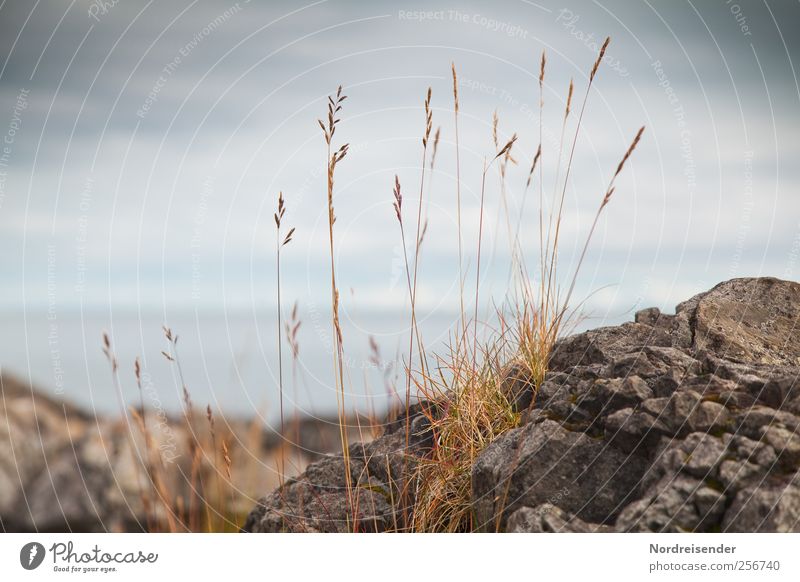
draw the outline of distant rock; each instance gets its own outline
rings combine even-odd
[[[500,436],[480,454],[472,469],[473,522],[483,531],[665,531],[800,532],[800,284],[768,278],[729,280],[680,304],[672,316],[653,308],[637,312],[635,322],[574,335],[559,342],[552,358],[550,371],[519,427]],[[355,522],[360,530],[389,530],[402,513],[394,482],[405,464],[424,456],[432,437],[418,409],[411,412],[414,439],[406,449],[405,430],[395,423],[371,444],[350,447],[350,471],[359,492],[358,514],[352,519],[344,489],[344,463],[341,455],[328,456],[311,465],[305,473],[263,498],[246,519],[245,531],[344,531]],[[516,403],[528,404],[534,399],[519,388],[530,385],[513,374],[508,389]],[[413,486],[405,502],[413,498]]]
[[[148,525],[141,492],[149,491],[144,461],[147,451],[141,432],[133,420],[92,415],[70,404],[48,397],[7,374],[0,377],[0,531],[24,532],[28,531],[59,532],[146,531]],[[223,438],[227,441],[233,462],[233,483],[238,493],[234,501],[240,505],[228,508],[240,516],[249,511],[255,484],[277,487],[276,452],[282,441],[279,435],[247,420],[218,416],[216,420],[217,447]],[[190,476],[192,471],[191,434],[184,418],[162,415],[151,409],[147,413],[152,455],[163,463],[165,483],[171,493],[189,500]],[[325,451],[335,450],[340,441],[337,423],[307,418],[291,434],[299,434],[300,442],[287,446],[287,474],[295,474]],[[198,443],[210,443],[206,416],[197,410],[195,424]],[[166,512],[162,504],[156,504],[157,514],[163,520]],[[206,474],[211,466],[203,465]]]

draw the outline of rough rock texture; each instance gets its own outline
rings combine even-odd
[[[652,308],[637,312],[635,322],[583,333],[561,340],[553,354],[550,370],[535,399],[520,393],[518,378],[510,391],[518,404],[532,402],[519,427],[502,435],[481,453],[472,469],[473,514],[477,528],[488,531],[779,531],[800,532],[800,284],[768,278],[731,280],[679,304],[673,316]],[[342,531],[348,527],[342,456],[330,456],[310,466],[307,472],[260,501],[244,525],[246,531]],[[395,476],[402,474],[402,463],[424,454],[431,437],[418,411],[411,411],[415,437],[408,451],[399,424],[389,425],[383,438],[351,449],[351,475],[359,493],[357,524],[360,529],[379,530],[390,528],[400,510]]]
[[[413,500],[401,493],[402,487],[398,481],[400,475],[407,474],[413,455],[424,454],[431,445],[428,419],[417,404],[410,410],[410,414],[387,424],[383,436],[369,443],[352,445],[349,449],[351,484],[358,492],[355,513],[349,510],[351,502],[346,493],[345,464],[342,454],[329,455],[308,467],[304,474],[287,482],[284,487],[275,491],[252,511],[243,527],[245,531],[324,532],[363,531],[384,531],[398,528],[401,504],[410,504]],[[410,441],[406,449],[406,422],[409,427]]]
[[[534,508],[526,506],[514,511],[508,519],[506,531],[513,533],[551,533],[562,532],[585,533],[599,532],[603,533],[613,531],[609,527],[590,524],[549,503],[545,503]]]

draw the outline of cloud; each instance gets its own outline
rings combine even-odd
[[[429,84],[434,87],[434,124],[442,126],[443,137],[431,188],[423,193],[431,224],[424,252],[426,306],[450,294],[458,252],[449,63],[455,60],[461,76],[462,220],[471,265],[478,228],[480,176],[484,158],[492,158],[491,113],[497,108],[504,139],[517,130],[519,167],[509,172],[509,209],[518,214],[527,166],[538,142],[537,59],[543,45],[549,53],[545,98],[545,199],[552,191],[564,89],[572,76],[577,83],[575,114],[593,55],[587,35],[613,34],[612,54],[620,65],[601,70],[589,104],[566,198],[564,261],[574,260],[607,181],[638,125],[648,125],[644,140],[619,182],[615,197],[601,221],[592,255],[599,283],[641,280],[656,271],[667,282],[680,277],[711,284],[731,273],[782,273],[798,230],[796,220],[797,98],[789,58],[797,59],[797,47],[784,30],[785,48],[767,8],[748,7],[752,36],[744,36],[725,6],[686,8],[570,3],[576,22],[567,26],[557,10],[516,3],[493,6],[469,1],[452,14],[450,6],[433,4],[444,16],[423,21],[402,16],[392,3],[323,2],[300,9],[294,3],[119,3],[91,19],[89,1],[77,2],[73,9],[48,0],[35,9],[21,3],[4,4],[2,15],[2,133],[19,88],[30,87],[30,102],[12,151],[5,197],[0,208],[0,256],[12,266],[0,282],[8,297],[19,297],[23,277],[30,284],[40,280],[42,254],[51,244],[60,249],[63,278],[72,281],[79,261],[86,261],[90,279],[99,285],[108,280],[108,262],[113,263],[111,286],[131,282],[140,293],[99,293],[115,302],[181,305],[191,284],[192,261],[201,254],[207,302],[251,301],[253,280],[268,286],[273,231],[271,216],[277,191],[285,191],[291,224],[299,229],[290,255],[298,262],[287,271],[302,284],[287,283],[294,294],[317,295],[326,282],[324,147],[314,120],[324,113],[324,96],[344,82],[350,95],[337,136],[353,146],[337,174],[338,261],[365,305],[402,307],[403,293],[385,292],[397,258],[398,230],[390,207],[393,174],[401,176],[412,231],[419,176],[422,95]],[[497,267],[495,289],[500,289],[508,253],[496,173],[489,172],[484,239]],[[534,244],[536,191],[527,199],[523,241]],[[675,296],[660,285],[636,286],[655,303]],[[652,64],[658,60],[677,101],[673,101]],[[778,23],[789,22],[786,6],[772,7]],[[75,242],[84,228],[89,245],[81,252]],[[89,205],[82,203],[88,181],[93,185]],[[66,304],[78,297],[64,291]],[[11,46],[26,18],[18,44]]]

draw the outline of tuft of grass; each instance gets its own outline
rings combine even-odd
[[[149,532],[236,532],[244,521],[248,507],[254,501],[234,482],[231,442],[240,440],[227,424],[219,425],[210,405],[205,408],[205,422],[200,420],[184,380],[178,349],[178,336],[165,326],[164,332],[169,348],[163,352],[164,357],[176,367],[183,392],[183,413],[181,421],[174,421],[147,411],[144,405],[141,362],[137,357],[134,363],[134,375],[140,395],[139,407],[130,407],[125,416],[129,449],[137,472],[138,494],[144,520],[139,526]],[[118,363],[108,334],[103,334],[103,350],[110,364],[114,386],[122,394]],[[260,450],[261,430],[245,445],[255,450]],[[169,434],[176,437],[175,443],[164,442],[165,426],[168,422]],[[182,448],[171,451],[172,444],[177,446],[179,437],[183,438]],[[256,470],[255,466],[244,467],[242,477],[247,470]],[[259,428],[255,420],[251,426]]]
[[[482,235],[487,171],[495,161],[500,160],[500,178],[501,202],[506,203],[505,181],[512,148],[517,138],[516,134],[500,149],[497,132],[498,116],[494,113],[492,125],[496,154],[484,167],[481,179],[474,316],[472,323],[472,351],[466,349],[464,340],[468,329],[462,320],[462,332],[444,358],[439,358],[436,376],[422,371],[414,377],[420,396],[428,401],[427,411],[434,442],[433,450],[416,464],[416,488],[410,528],[416,531],[473,531],[470,482],[472,465],[479,454],[496,438],[518,424],[520,416],[509,388],[508,369],[515,369],[515,376],[522,375],[533,393],[530,400],[533,407],[536,393],[545,380],[554,346],[573,321],[576,311],[570,304],[580,270],[600,216],[614,193],[614,183],[639,142],[644,128],[639,129],[606,188],[589,231],[566,293],[562,293],[557,267],[559,242],[564,209],[564,201],[582,121],[591,87],[609,42],[607,37],[592,67],[564,172],[564,183],[560,183],[563,142],[572,104],[574,85],[570,80],[562,124],[562,135],[556,162],[553,198],[548,213],[545,208],[542,164],[543,86],[546,68],[546,53],[542,53],[539,74],[539,143],[526,178],[521,207],[538,168],[539,207],[538,211],[539,241],[538,282],[530,278],[519,236],[522,214],[514,234],[507,216],[516,286],[512,307],[513,321],[509,322],[499,313],[500,327],[484,340],[479,340],[478,323]],[[458,114],[457,81],[453,65],[456,122]]]
[[[530,390],[530,407],[545,379],[555,345],[574,322],[577,310],[570,305],[577,280],[600,217],[614,196],[615,183],[641,139],[644,128],[639,129],[604,190],[575,267],[564,288],[558,264],[566,192],[589,95],[610,39],[605,40],[593,64],[570,140],[567,135],[573,116],[574,83],[570,79],[555,162],[552,197],[545,201],[542,134],[547,56],[543,51],[539,65],[539,144],[526,173],[517,206],[518,218],[512,226],[510,178],[517,133],[501,146],[497,112],[492,118],[492,149],[484,160],[480,186],[475,269],[474,306],[469,320],[466,311],[460,163],[458,79],[455,64],[451,64],[455,142],[459,304],[459,321],[444,354],[429,358],[417,324],[418,271],[429,220],[422,214],[440,142],[440,127],[433,133],[432,89],[428,88],[425,98],[418,202],[415,221],[407,225],[400,178],[395,174],[392,190],[393,207],[399,227],[410,308],[410,330],[404,371],[405,398],[384,374],[386,398],[404,408],[406,449],[410,447],[412,399],[420,400],[432,434],[432,448],[420,457],[404,456],[402,475],[390,475],[387,488],[371,483],[368,462],[354,487],[350,469],[344,474],[348,511],[348,530],[357,531],[363,523],[359,492],[364,489],[383,494],[394,508],[394,531],[467,532],[486,525],[472,522],[471,469],[479,454],[497,438],[518,425],[523,412],[516,391],[521,383]],[[145,447],[139,449],[131,429],[131,449],[143,471],[138,488],[149,531],[223,531],[235,529],[240,518],[237,508],[244,497],[233,481],[232,434],[219,425],[210,406],[205,409],[205,423],[197,421],[178,355],[178,337],[164,327],[168,348],[163,354],[176,368],[183,392],[183,418],[189,462],[166,467],[145,410],[139,360],[135,362],[140,407],[129,411]],[[326,145],[327,206],[330,271],[332,354],[340,441],[345,468],[350,468],[349,436],[352,428],[363,442],[378,435],[380,423],[373,410],[366,417],[367,428],[358,414],[352,416],[347,409],[342,328],[339,319],[340,298],[335,257],[335,171],[348,152],[348,144],[334,145],[345,97],[341,86],[328,98],[326,118],[318,120]],[[504,212],[512,261],[510,306],[498,311],[496,330],[480,322],[482,253],[489,171],[498,169],[500,211]],[[283,323],[281,288],[281,249],[291,241],[295,230],[282,231],[285,203],[281,192],[275,214],[276,238],[278,373],[281,438],[285,438],[282,336],[284,330],[292,355],[292,380],[296,392],[300,324],[296,303],[289,320]],[[118,394],[122,399],[117,362],[107,335],[103,341]],[[535,218],[525,223],[525,203],[531,190],[539,202]],[[538,235],[538,248],[526,248],[520,235],[523,224]],[[378,344],[370,337],[371,362],[382,365]],[[283,486],[286,469],[284,451],[280,446],[279,481]],[[538,264],[530,272],[526,257],[535,256]],[[295,441],[300,441],[299,421],[295,419]],[[413,255],[405,243],[413,235]]]
[[[416,466],[414,479],[417,485],[410,530],[417,532],[468,532],[474,529],[471,500],[471,470],[477,457],[495,438],[518,425],[519,417],[502,388],[504,361],[509,356],[507,339],[502,337],[482,346],[477,355],[462,342],[453,343],[445,358],[439,358],[439,374],[417,385],[421,395],[431,403],[425,410],[434,436],[434,445],[430,454],[419,460]]]

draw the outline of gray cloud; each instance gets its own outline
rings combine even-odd
[[[797,160],[800,129],[796,70],[800,39],[788,27],[799,17],[797,3],[767,2],[407,2],[133,2],[59,2],[6,1],[0,10],[0,140],[14,129],[0,192],[0,311],[15,318],[26,304],[32,316],[41,315],[51,298],[47,277],[56,280],[59,309],[140,309],[156,313],[190,308],[260,310],[272,305],[272,214],[278,190],[284,190],[297,236],[287,252],[286,296],[306,304],[325,306],[324,148],[315,119],[324,113],[326,95],[343,83],[349,96],[337,137],[351,142],[351,153],[339,169],[336,200],[343,288],[354,288],[352,309],[400,310],[406,298],[395,280],[400,247],[390,199],[394,173],[402,179],[408,209],[416,202],[424,89],[433,86],[434,126],[442,125],[442,142],[430,190],[430,228],[423,257],[421,303],[426,309],[451,310],[457,257],[450,62],[455,60],[460,74],[465,232],[471,242],[476,235],[480,171],[485,157],[493,155],[491,115],[497,109],[504,140],[517,131],[520,166],[509,174],[511,213],[520,207],[526,169],[538,141],[538,58],[543,47],[549,52],[545,94],[545,190],[550,193],[567,82],[574,77],[579,101],[598,45],[607,33],[614,38],[590,99],[568,191],[563,262],[568,273],[609,176],[639,125],[648,125],[645,137],[601,222],[580,288],[582,296],[611,285],[588,302],[602,316],[621,319],[633,304],[670,305],[727,277],[750,275],[798,276],[800,261],[795,250],[800,235]],[[496,174],[490,176],[488,195],[486,291],[500,301],[506,290],[508,255]],[[532,195],[522,219],[524,242],[536,257]],[[21,90],[26,90],[25,109],[15,112]]]

